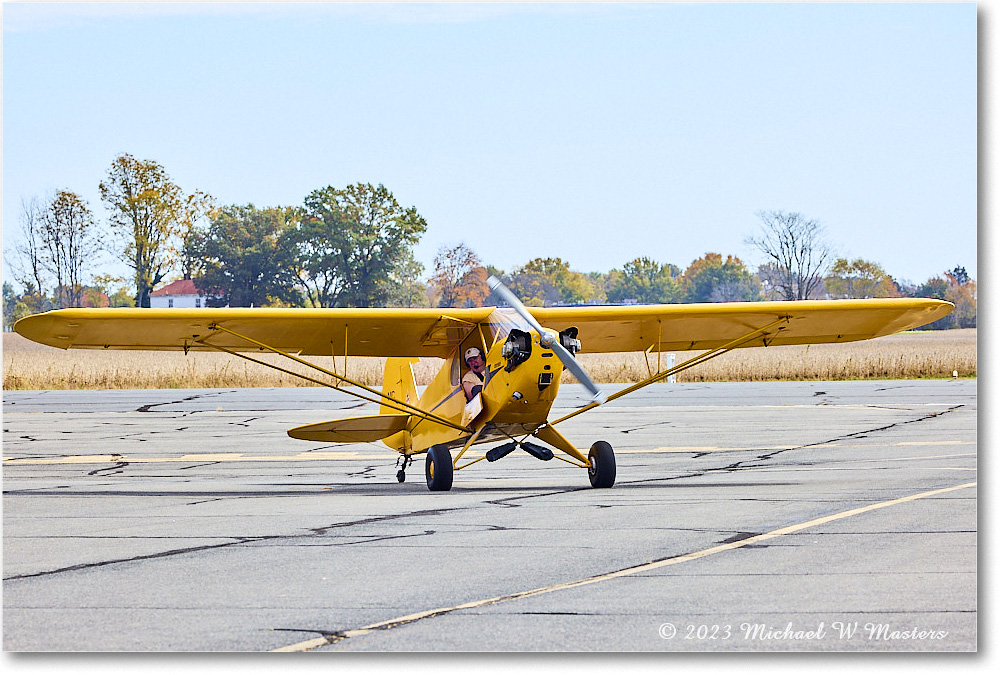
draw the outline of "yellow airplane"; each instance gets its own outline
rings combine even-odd
[[[617,473],[612,445],[597,440],[585,455],[556,429],[569,418],[737,348],[854,341],[878,337],[921,326],[949,314],[954,305],[940,300],[907,298],[856,300],[527,308],[494,276],[488,282],[494,293],[509,306],[455,309],[398,308],[330,309],[233,308],[215,309],[64,309],[26,317],[13,328],[28,339],[58,348],[222,351],[379,404],[380,414],[336,420],[289,429],[292,438],[333,443],[383,442],[401,454],[400,483],[415,455],[426,452],[425,477],[431,491],[451,490],[454,472],[486,459],[491,463],[519,448],[542,460],[557,458],[587,470],[593,487],[612,487]],[[645,352],[647,356],[665,351],[705,351],[672,368],[658,369],[646,379],[606,397],[574,357],[584,345],[589,352]],[[381,392],[336,371],[337,356],[387,356]],[[564,371],[570,371],[590,394],[592,402],[552,421],[548,419]],[[446,361],[431,383],[418,393],[411,367],[421,357],[439,357]],[[318,373],[309,376],[254,358],[257,353],[275,353]],[[477,459],[461,461],[474,444],[503,441]],[[333,357],[333,370],[307,360],[306,356]]]

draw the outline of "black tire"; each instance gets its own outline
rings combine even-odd
[[[597,488],[609,488],[613,486],[616,478],[616,463],[612,446],[604,441],[597,441],[592,446],[588,456],[591,466],[587,469],[592,487]]]
[[[453,465],[450,451],[444,446],[432,446],[428,451],[425,466],[425,474],[428,488],[432,491],[447,491],[451,489],[453,481]]]

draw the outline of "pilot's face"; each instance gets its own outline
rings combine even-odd
[[[473,355],[467,359],[467,364],[473,371],[478,373],[482,372],[485,368],[486,364],[483,356],[479,355]]]

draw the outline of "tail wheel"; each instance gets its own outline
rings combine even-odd
[[[453,481],[453,465],[450,451],[444,446],[432,446],[428,451],[425,466],[425,473],[428,488],[432,491],[447,491],[451,489]]]
[[[588,470],[591,485],[596,488],[609,488],[613,486],[616,478],[616,464],[612,446],[604,441],[598,441],[593,444],[590,450],[588,458],[591,465]]]

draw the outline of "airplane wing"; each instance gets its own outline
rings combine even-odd
[[[257,347],[234,334],[245,336],[279,350],[300,355],[400,356],[448,357],[454,348],[479,323],[490,323],[495,307],[456,309],[399,308],[319,309],[291,308],[155,309],[142,308],[64,309],[27,317],[14,324],[15,331],[33,341],[60,348],[171,350],[210,350],[201,341],[236,351],[257,351]],[[947,315],[954,305],[940,300],[901,298],[896,299],[530,308],[543,327],[556,330],[576,325],[585,352],[606,352],[713,349],[782,318],[788,323],[741,346],[844,342],[881,336],[924,325]]]
[[[412,356],[447,357],[462,339],[492,312],[492,308],[455,309],[349,308],[316,309],[298,308],[226,308],[214,309],[86,308],[57,310],[23,318],[15,324],[15,331],[33,341],[59,348],[169,350],[207,350],[198,340],[236,351],[258,351],[254,345],[227,332],[233,332],[289,353],[306,356]]]
[[[781,318],[789,319],[778,328],[745,343],[742,347],[843,342],[874,338],[921,326],[946,316],[954,308],[950,302],[921,298],[892,298],[886,299],[728,303],[534,308],[530,311],[544,327],[558,331],[573,325],[578,328],[583,352],[622,352],[647,350],[672,351],[714,349]]]

